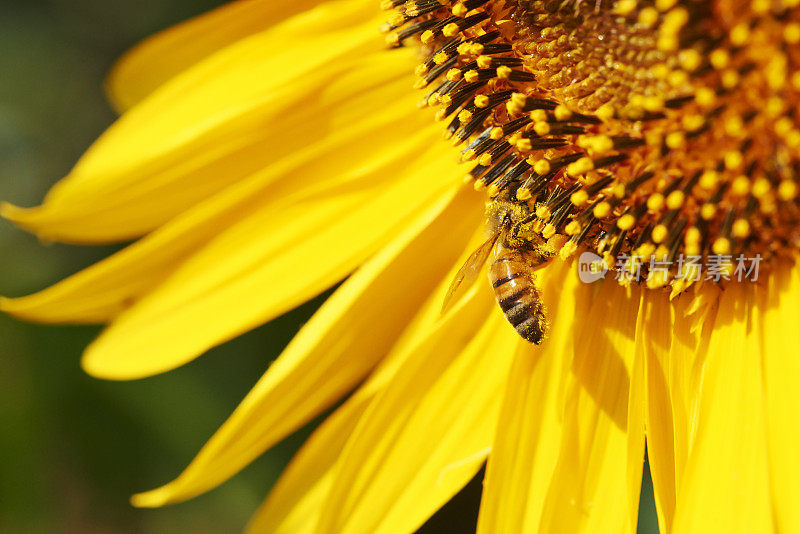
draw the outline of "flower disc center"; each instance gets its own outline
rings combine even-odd
[[[723,279],[732,275],[738,258],[768,260],[777,256],[795,257],[799,242],[798,178],[800,163],[800,0],[706,1],[676,0],[559,1],[525,0],[504,1],[390,0],[383,6],[393,11],[387,26],[389,44],[399,46],[412,38],[418,42],[426,57],[417,69],[418,87],[428,89],[423,104],[440,107],[436,118],[445,122],[445,135],[461,148],[461,159],[473,163],[466,179],[490,196],[524,203],[536,222],[531,228],[565,259],[583,246],[595,250],[608,266],[630,274],[619,278],[624,283],[643,281],[652,289],[670,284],[675,295],[703,278],[698,269],[686,269],[687,264],[717,263]],[[669,267],[654,270],[654,259]]]

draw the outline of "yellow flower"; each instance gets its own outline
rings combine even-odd
[[[158,506],[190,498],[220,484],[291,432],[345,397],[344,401],[312,434],[251,522],[252,532],[412,533],[487,464],[478,532],[635,532],[646,439],[661,532],[800,532],[800,395],[800,274],[794,266],[798,223],[800,14],[796,0],[737,2],[585,2],[387,1],[382,14],[373,0],[249,0],[231,4],[154,37],[125,56],[109,77],[109,92],[122,115],[36,209],[3,206],[3,216],[47,240],[87,244],[136,240],[113,256],[35,295],[0,301],[3,310],[26,320],[110,324],[83,356],[86,372],[109,379],[133,379],[169,370],[346,280],[309,321],[177,480],[132,498],[136,506]],[[526,342],[508,325],[486,282],[467,287],[444,316],[439,312],[457,270],[484,239],[484,195],[458,181],[463,173],[430,110],[418,110],[411,72],[427,90],[422,106],[438,107],[449,137],[462,145],[462,160],[476,160],[467,175],[476,190],[488,190],[490,219],[504,200],[531,217],[511,228],[504,213],[492,239],[516,253],[536,251],[548,265],[536,274],[550,332],[539,346]],[[759,254],[766,268],[759,281],[697,280],[672,265],[659,276],[653,258],[679,256]],[[581,248],[597,251],[593,264],[613,268],[620,279],[584,284],[571,256]],[[731,258],[716,265],[720,278],[733,278]],[[376,31],[388,18],[386,40]]]

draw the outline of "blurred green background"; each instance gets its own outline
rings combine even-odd
[[[78,364],[82,348],[98,333],[99,327],[48,326],[30,325],[0,315],[0,532],[9,533],[199,533],[239,532],[309,430],[301,430],[219,489],[186,503],[157,510],[137,510],[128,505],[129,494],[163,484],[176,476],[233,409],[318,304],[319,299],[176,370],[150,379],[121,383],[96,380],[82,373]],[[103,77],[115,58],[138,40],[160,29],[222,3],[214,0],[0,0],[0,198],[24,206],[36,205],[52,182],[64,175],[93,139],[115,118],[102,93]],[[0,295],[17,296],[36,291],[114,251],[108,247],[84,248],[41,244],[35,238],[0,221]],[[478,478],[425,526],[424,532],[470,532],[474,527],[481,482]],[[640,532],[657,532],[646,479]]]

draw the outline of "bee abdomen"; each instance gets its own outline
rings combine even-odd
[[[541,303],[539,292],[534,283],[528,267],[525,263],[514,258],[512,252],[497,256],[490,266],[489,275],[499,305],[508,320],[522,338],[534,344],[540,344],[545,335],[547,323],[543,305]]]

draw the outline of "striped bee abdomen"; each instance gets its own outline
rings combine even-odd
[[[535,344],[540,344],[547,333],[548,323],[539,290],[535,285],[530,266],[525,262],[518,251],[498,244],[495,250],[494,258],[489,268],[489,278],[495,293],[496,298],[507,319],[523,339]]]

